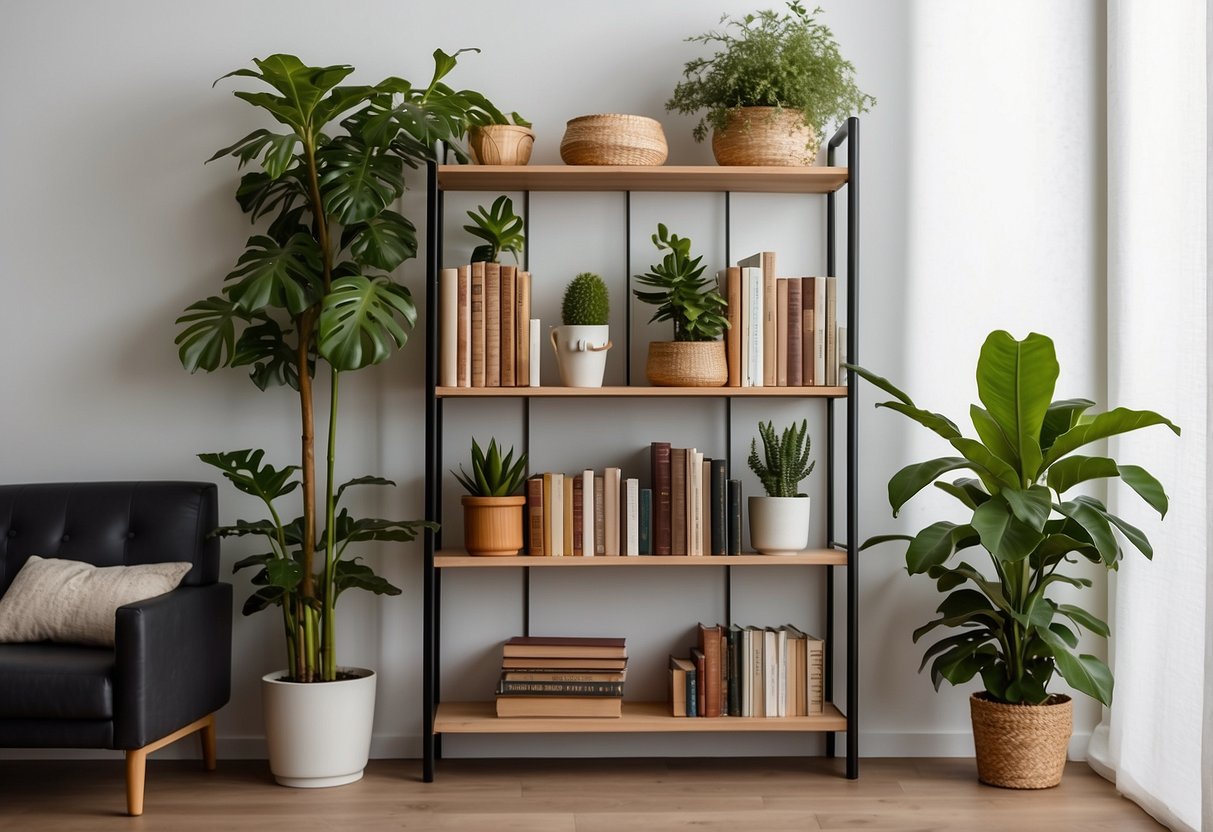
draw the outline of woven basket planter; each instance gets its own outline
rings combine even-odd
[[[470,128],[469,133],[469,148],[474,161],[478,164],[487,165],[525,165],[529,162],[534,142],[534,132],[528,128],[516,125],[484,125]]]
[[[718,164],[724,166],[812,166],[816,158],[818,142],[813,130],[804,124],[802,111],[769,107],[745,107],[731,114],[724,130],[714,130],[712,137],[713,154]]]
[[[653,119],[640,116],[616,114],[599,114],[579,117],[568,121],[560,147],[561,158],[568,165],[583,165],[657,166],[664,163],[668,155],[668,149],[661,124]]]
[[[970,696],[971,716],[975,740],[978,775],[981,782],[995,786],[1017,789],[1042,789],[1057,786],[1062,778],[1072,726],[1073,702],[1067,695],[1051,696],[1050,704],[1038,705],[1003,704],[989,700],[983,692]]]
[[[669,341],[665,342],[650,342],[648,350],[646,365],[646,376],[651,384],[658,386],[691,387],[717,387],[725,384],[728,377],[725,343],[721,341]]]

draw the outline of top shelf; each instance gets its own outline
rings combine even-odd
[[[848,182],[848,170],[844,167],[765,167],[681,166],[580,166],[558,165],[494,166],[478,165],[440,165],[437,174],[439,189],[446,191],[579,191],[730,192],[814,194],[834,193]]]

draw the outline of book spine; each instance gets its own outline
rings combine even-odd
[[[544,511],[543,522],[543,548],[546,556],[553,556],[555,552],[552,531],[552,516],[554,507],[552,489],[552,476],[551,472],[544,472],[542,476],[543,500]]]
[[[729,267],[723,271],[724,279],[723,294],[726,298],[728,327],[726,331],[726,342],[728,377],[727,386],[738,387],[742,385],[741,376],[741,275],[739,267]]]
[[[741,481],[736,479],[729,479],[727,485],[727,555],[738,555],[742,554],[741,537],[741,530],[742,520],[741,516],[742,492]]]
[[[700,481],[700,502],[698,523],[700,532],[698,544],[700,555],[708,556],[714,554],[711,537],[712,531],[712,494],[711,485],[712,481],[711,468],[713,459],[701,457],[699,481]]]
[[[775,632],[776,644],[776,695],[777,713],[779,717],[787,717],[788,668],[789,664],[788,655],[788,642],[786,629]]]
[[[653,494],[653,546],[652,551],[654,555],[667,556],[672,554],[671,522],[672,502],[671,459],[671,445],[667,442],[652,442],[651,447],[651,479]]]
[[[544,544],[543,495],[543,475],[536,475],[528,479],[526,484],[528,529],[529,535],[528,556],[544,556],[546,552]]]
[[[721,700],[720,676],[721,672],[720,631],[718,627],[707,627],[698,624],[699,648],[703,657],[704,669],[701,678],[706,680],[703,693],[704,716],[709,718],[721,716],[720,704]]]
[[[787,285],[787,319],[788,323],[787,340],[787,377],[789,386],[803,386],[803,362],[802,329],[803,325],[802,298],[802,282],[800,278],[791,278],[786,281]]]
[[[595,479],[593,470],[585,469],[580,476],[582,484],[582,512],[581,523],[582,537],[580,549],[583,557],[592,557],[595,553]]]
[[[457,269],[457,387],[471,387],[470,369],[471,365],[470,340],[470,274],[467,266],[462,266]]]
[[[590,672],[539,672],[506,670],[500,677],[504,680],[539,682],[623,682],[625,673],[612,671]]]
[[[804,386],[814,386],[816,382],[814,374],[814,277],[803,277],[801,281],[802,325],[802,376]]]
[[[701,480],[700,453],[695,449],[687,449],[686,483],[686,554],[694,556],[702,555],[700,548],[700,531],[698,523],[701,501],[699,490]]]
[[[763,386],[777,386],[777,354],[778,344],[777,340],[778,328],[776,321],[777,309],[777,291],[774,252],[763,252],[761,259],[762,266],[763,344]]]
[[[572,513],[571,525],[572,529],[571,554],[577,557],[584,556],[584,478],[581,474],[570,478],[573,490],[572,503]]]
[[[540,351],[541,319],[530,319],[529,326],[529,332],[530,346],[528,351],[529,373],[529,387],[540,387],[540,377],[541,355]]]
[[[608,556],[617,556],[621,554],[620,539],[620,488],[621,470],[616,467],[606,467],[604,471],[604,486],[605,490],[604,501],[604,554]]]
[[[729,555],[727,530],[728,518],[727,491],[727,461],[723,459],[712,459],[710,473],[710,520],[711,532],[709,554],[714,555]]]
[[[727,649],[726,672],[727,705],[725,711],[728,716],[735,717],[741,716],[741,628],[736,625],[730,625],[725,632]]]
[[[458,270],[453,268],[442,268],[439,273],[439,376],[439,386],[458,387]]]
[[[778,703],[778,652],[776,634],[774,630],[768,628],[763,631],[763,663],[764,717],[775,717],[779,716]]]
[[[739,349],[740,361],[741,386],[750,387],[754,385],[752,365],[752,350],[751,343],[752,327],[751,323],[752,305],[752,294],[751,290],[752,276],[752,269],[738,267],[740,274],[740,305],[739,309],[740,329],[740,345]]]
[[[701,648],[692,648],[691,657],[696,667],[695,676],[695,703],[696,715],[702,717],[707,716],[705,694],[707,677],[706,672],[706,656]]]
[[[640,555],[639,544],[639,481],[635,478],[628,478],[625,482],[624,492],[625,496],[624,503],[624,525],[625,531],[622,554],[629,556],[636,556]]]
[[[788,332],[789,328],[788,291],[789,280],[785,279],[777,279],[776,287],[776,385],[782,387],[788,386],[788,351],[789,347]]]
[[[688,671],[686,674],[686,685],[685,694],[687,714],[688,717],[699,717],[698,703],[699,699],[698,694],[698,680],[697,671],[693,672]]]
[[[564,508],[563,504],[564,490],[563,474],[554,471],[551,475],[551,503],[549,512],[551,539],[550,555],[560,557],[565,555],[564,544]]]
[[[763,309],[763,287],[761,271],[757,269],[750,269],[750,338],[749,336],[751,386],[760,387],[765,385],[765,375],[764,352],[765,336],[764,332],[765,320]]]
[[[574,549],[574,481],[580,478],[569,476],[562,476],[563,486],[563,546],[562,551],[565,556],[571,556],[575,554]],[[580,535],[575,538],[580,541]]]
[[[484,387],[486,382],[485,365],[485,291],[484,262],[471,263],[471,296],[470,307],[471,333],[471,387]]]
[[[814,277],[814,301],[815,305],[814,324],[814,373],[817,386],[826,386],[825,361],[826,342],[825,338],[826,322],[826,279],[822,277]]]
[[[606,554],[605,543],[605,492],[604,477],[594,476],[594,501],[593,505],[594,515],[594,547],[593,554],[598,557]]]
[[[498,683],[497,695],[560,696],[623,696],[623,682],[536,682],[503,680]]]
[[[834,386],[838,384],[837,373],[838,362],[836,304],[837,279],[833,277],[826,277],[826,313],[825,332],[826,342],[825,369],[827,386]]]
[[[501,383],[501,268],[499,263],[485,263],[484,315],[485,321],[485,387],[499,387]]]
[[[517,302],[516,289],[516,267],[504,265],[501,268],[501,362],[500,367],[502,387],[512,387],[516,385],[516,354],[517,336],[515,320]]]
[[[644,556],[653,554],[652,547],[652,489],[645,488],[639,490],[638,533],[638,554]]]
[[[753,712],[751,695],[752,691],[750,669],[752,665],[752,630],[748,628],[741,628],[740,637],[741,649],[738,661],[737,672],[739,681],[740,707],[740,716],[747,717],[753,716]]]
[[[671,475],[670,482],[671,504],[670,539],[671,553],[675,555],[688,555],[686,528],[687,520],[686,464],[687,448],[670,448],[670,467]]]
[[[752,629],[753,650],[751,655],[752,663],[750,670],[751,678],[753,717],[766,717],[765,654],[766,645],[765,632],[757,627]]]
[[[824,709],[824,641],[810,636],[807,643],[807,681],[808,689],[807,694],[808,714],[821,714]]]
[[[529,272],[517,272],[515,279],[516,307],[515,312],[516,341],[515,354],[515,382],[517,386],[528,386],[530,379],[530,350],[531,276]]]

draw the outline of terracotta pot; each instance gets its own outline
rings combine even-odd
[[[516,125],[486,125],[470,128],[469,133],[469,148],[474,161],[478,164],[489,165],[525,165],[529,162],[534,142],[534,134],[531,129]]]
[[[793,109],[768,107],[745,107],[730,114],[724,130],[714,130],[712,137],[713,154],[718,164],[752,166],[812,166],[817,156],[818,141],[812,128],[804,124],[802,111]]]
[[[469,554],[480,556],[516,556],[523,547],[523,509],[527,499],[523,496],[493,497],[483,497],[464,495],[461,499],[464,510],[465,547]]]
[[[724,385],[728,378],[726,350],[724,341],[668,341],[649,343],[646,365],[646,375],[650,383],[656,386],[715,387]]]
[[[1019,789],[1040,789],[1054,787],[1060,783],[1066,762],[1069,739],[1072,733],[1072,700],[1066,695],[1053,695],[1047,704],[1039,705],[1006,704],[993,701],[984,692],[972,694],[970,702],[979,780],[989,785]]]

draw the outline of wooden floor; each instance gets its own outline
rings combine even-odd
[[[296,790],[275,786],[263,761],[220,761],[217,772],[206,773],[198,762],[169,761],[149,763],[145,816],[125,817],[122,764],[108,761],[0,762],[0,829],[4,832],[138,830],[221,830],[235,832],[332,832],[336,830],[491,830],[495,832],[617,832],[621,830],[723,830],[739,832],[770,830],[965,830],[983,832],[1065,832],[1154,830],[1163,828],[1082,763],[1070,763],[1060,788],[1028,792],[997,789],[978,784],[972,760],[862,760],[860,780],[849,781],[839,775],[840,761],[820,759],[702,760],[611,760],[441,761],[436,783],[420,783],[418,761],[373,760],[362,782],[332,789]]]

